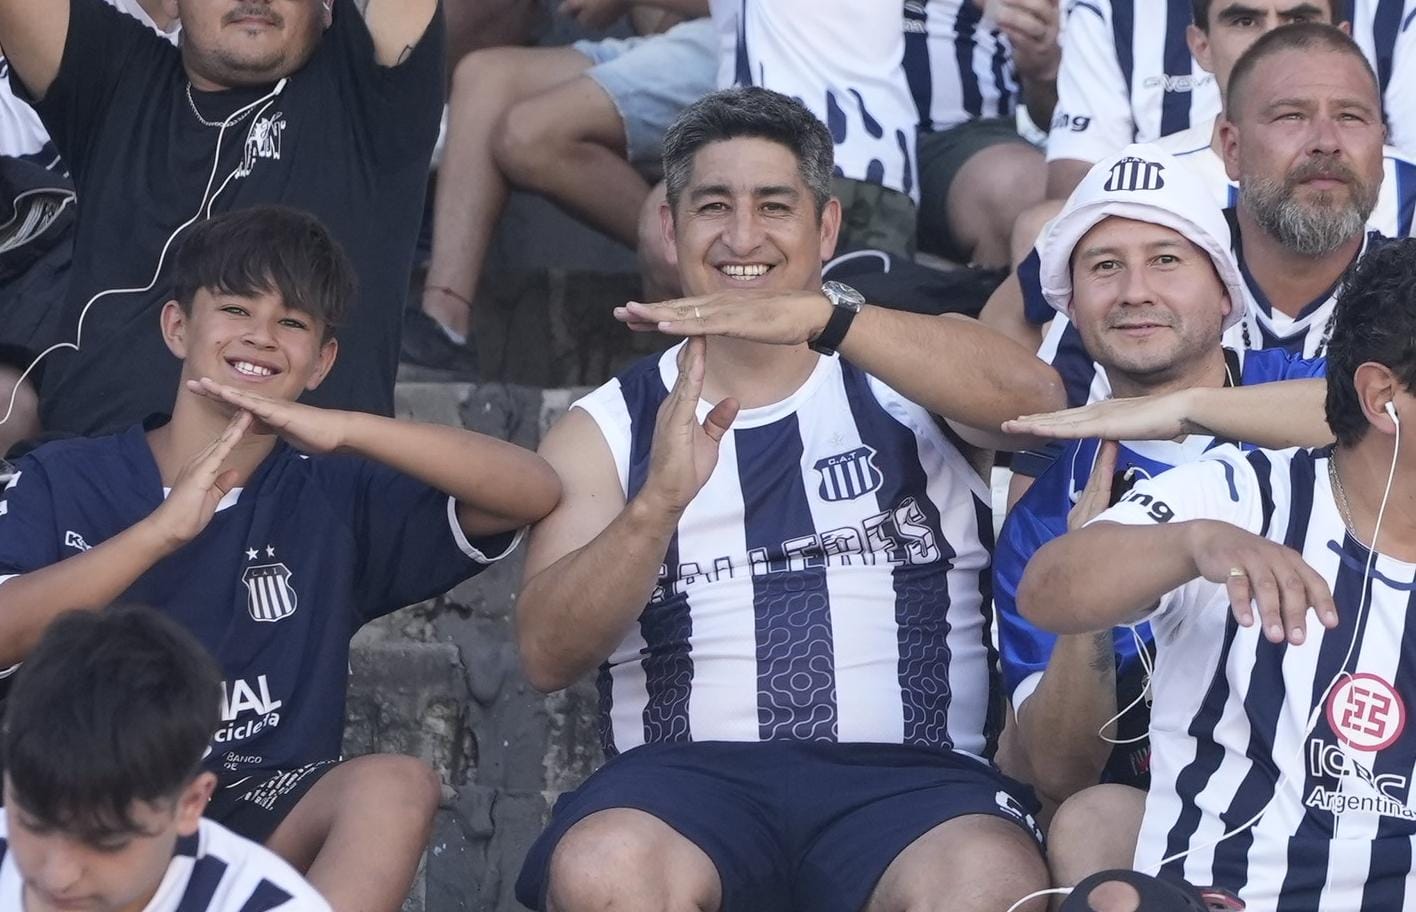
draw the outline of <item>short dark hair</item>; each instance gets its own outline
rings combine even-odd
[[[101,612],[72,612],[53,621],[16,675],[6,706],[0,741],[0,757],[18,803],[42,825],[92,843],[139,830],[131,814],[135,800],[152,804],[172,800],[200,773],[202,759],[220,719],[221,679],[215,664],[186,630],[149,608],[124,607]]]
[[[332,337],[356,291],[355,274],[343,250],[317,218],[305,212],[285,206],[265,205],[230,212],[195,224],[184,236],[174,258],[172,285],[174,297],[187,313],[198,290],[246,297],[262,293],[279,293],[286,306],[306,313],[324,323],[326,340]]]
[[[1371,361],[1388,367],[1407,391],[1416,389],[1416,238],[1401,238],[1364,254],[1345,281],[1336,304],[1333,329],[1327,352],[1325,416],[1339,444],[1353,445],[1362,439],[1369,427],[1355,388],[1354,375],[1358,367]]]
[[[1377,77],[1364,53],[1351,37],[1334,25],[1309,22],[1281,26],[1261,36],[1237,60],[1230,74],[1225,102],[1226,116],[1232,120],[1247,83],[1259,65],[1265,58],[1290,50],[1313,51],[1328,51],[1347,54],[1358,60],[1369,77],[1375,97],[1380,107],[1381,91]]]
[[[668,129],[663,142],[663,167],[668,201],[675,212],[682,192],[690,180],[694,156],[702,148],[712,143],[739,138],[758,138],[775,142],[789,149],[797,159],[800,176],[812,193],[818,214],[823,210],[831,194],[831,182],[834,159],[834,142],[825,125],[798,100],[767,89],[749,86],[725,89],[711,93],[686,108]]]
[[[1209,18],[1209,10],[1217,0],[1192,0],[1192,16],[1194,24],[1201,30],[1207,33],[1210,27]],[[1327,3],[1331,21],[1334,24],[1350,21],[1349,4],[1351,0],[1314,0],[1318,3]]]

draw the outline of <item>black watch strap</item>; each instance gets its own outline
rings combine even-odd
[[[808,344],[810,349],[819,353],[829,355],[835,354],[852,323],[858,311],[849,307],[833,306],[831,315],[821,333]]]

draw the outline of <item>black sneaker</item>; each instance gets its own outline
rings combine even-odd
[[[459,344],[450,338],[435,320],[419,309],[409,307],[404,314],[400,359],[402,363],[446,371],[468,380],[476,380],[480,377],[478,357],[470,339],[466,344]]]

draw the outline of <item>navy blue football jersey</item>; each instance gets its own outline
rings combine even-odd
[[[285,769],[340,756],[351,636],[368,620],[443,593],[513,550],[517,536],[511,533],[468,541],[458,525],[452,500],[442,492],[380,464],[354,456],[305,456],[280,441],[244,486],[228,492],[207,528],[191,543],[155,564],[119,600],[154,607],[188,627],[217,660],[223,673],[222,721],[206,761],[212,770]],[[51,442],[21,459],[0,505],[0,581],[63,561],[124,531],[159,507],[166,494],[143,427],[136,426],[118,435]]]

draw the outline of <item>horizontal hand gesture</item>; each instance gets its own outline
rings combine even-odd
[[[721,440],[730,427],[740,407],[735,399],[725,399],[712,408],[701,424],[697,419],[696,412],[703,384],[706,343],[701,339],[690,339],[680,351],[678,380],[658,411],[650,459],[650,465],[643,492],[657,498],[664,508],[678,513],[686,508],[710,477],[716,465]]]
[[[1181,397],[1170,395],[1154,396],[1105,400],[1075,408],[1037,415],[1027,415],[1004,422],[1001,429],[1006,433],[1054,439],[1170,440],[1187,434],[1184,403]]]
[[[256,433],[274,433],[304,453],[321,454],[334,452],[342,446],[346,438],[347,412],[325,409],[289,401],[274,399],[228,386],[207,378],[200,380],[186,382],[189,391],[213,400],[224,402],[250,413],[259,421]]]
[[[631,302],[614,310],[614,317],[636,331],[655,331],[678,336],[723,336],[770,344],[796,345],[811,341],[823,330],[830,317],[832,305],[822,293],[813,291],[790,291],[743,290],[667,301],[656,304]]]

